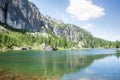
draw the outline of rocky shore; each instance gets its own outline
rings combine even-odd
[[[57,80],[57,78],[53,76],[52,77],[48,77],[46,76],[47,77],[35,76],[29,76],[18,74],[14,74],[8,71],[3,71],[1,68],[0,70],[0,80]]]

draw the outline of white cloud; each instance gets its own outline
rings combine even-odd
[[[84,26],[82,27],[85,28],[87,30],[95,26],[92,24],[87,24]]]
[[[105,15],[104,10],[105,9],[93,4],[92,1],[93,0],[70,0],[70,4],[67,8],[66,11],[72,15],[72,17],[75,16],[73,17],[79,19],[77,20],[86,21],[92,19],[100,18],[101,17]]]

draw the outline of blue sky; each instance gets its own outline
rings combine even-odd
[[[96,37],[99,37],[104,39],[113,41],[118,40],[120,40],[120,7],[120,0],[28,0],[30,1],[36,4],[36,5],[39,9],[42,14],[51,16],[52,18],[56,18],[62,20],[66,23],[74,24],[80,26],[78,27],[84,28],[90,32]]]

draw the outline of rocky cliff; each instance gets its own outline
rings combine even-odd
[[[3,23],[7,24],[8,25],[13,28],[18,29],[22,29],[22,28],[26,30],[34,32],[47,33],[52,33],[58,36],[65,36],[69,42],[70,41],[78,42],[80,41],[84,38],[81,37],[87,36],[85,35],[92,36],[90,33],[85,30],[78,27],[74,25],[70,24],[66,24],[61,21],[55,19],[51,19],[49,16],[45,16],[41,14],[38,8],[32,3],[27,0],[0,0],[0,22]]]

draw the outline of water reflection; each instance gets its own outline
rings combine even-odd
[[[32,75],[35,76],[33,75],[44,76],[54,76],[58,78],[61,78],[64,74],[68,74],[77,72],[82,70],[86,68],[91,65],[94,61],[98,60],[103,59],[106,57],[113,56],[117,56],[115,57],[120,58],[120,52],[118,51],[113,54],[102,54],[86,55],[81,54],[83,55],[81,55],[79,51],[79,55],[73,54],[68,54],[68,51],[63,51],[51,52],[47,52],[31,51],[23,51],[21,52],[11,52],[4,54],[5,53],[1,54],[0,55],[0,69],[6,70],[10,70],[12,72],[16,74]],[[23,54],[18,54],[21,53]],[[97,51],[96,52],[97,54]]]

